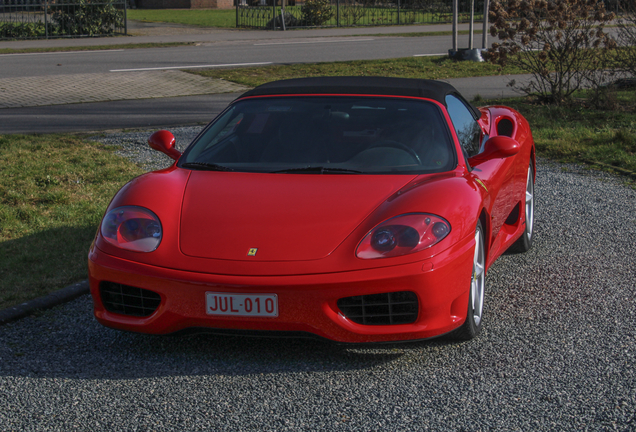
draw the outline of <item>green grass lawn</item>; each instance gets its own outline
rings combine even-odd
[[[304,64],[281,65],[232,69],[188,70],[188,72],[212,78],[219,78],[249,86],[256,86],[268,82],[283,79],[318,76],[385,76],[413,78],[441,79],[523,73],[523,71],[510,67],[502,69],[498,66],[489,63],[465,62],[458,62],[445,57],[411,57],[382,60],[373,60]]]
[[[594,161],[636,173],[636,93],[632,91],[620,91],[615,94],[621,105],[618,110],[603,110],[587,107],[585,103],[578,101],[574,105],[557,107],[531,103],[526,98],[521,98],[487,101],[490,104],[503,104],[513,107],[522,113],[530,123],[538,155],[558,161],[567,162],[588,163]]]
[[[0,309],[38,297],[87,277],[87,252],[103,213],[115,192],[130,179],[143,172],[138,166],[114,154],[114,148],[87,142],[78,137],[63,135],[0,135],[0,162],[2,169],[0,180]]]
[[[205,27],[236,28],[236,9],[223,10],[213,9],[129,9],[127,12],[127,18],[131,20],[135,20],[147,22],[162,22],[187,25]]]

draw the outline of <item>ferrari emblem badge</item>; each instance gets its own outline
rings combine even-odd
[[[250,256],[255,256],[258,250],[257,248],[250,248],[247,255]]]

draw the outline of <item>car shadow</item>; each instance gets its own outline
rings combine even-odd
[[[169,376],[216,375],[242,376],[256,374],[296,373],[346,371],[370,369],[400,360],[406,356],[415,356],[420,361],[427,362],[427,356],[438,347],[454,342],[443,339],[416,342],[373,345],[345,345],[309,338],[286,338],[230,336],[205,333],[159,336],[122,332],[100,326],[92,316],[92,302],[89,295],[85,295],[65,305],[0,327],[0,376],[12,377],[96,379],[133,379]]]

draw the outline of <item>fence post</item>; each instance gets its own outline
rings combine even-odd
[[[239,6],[240,0],[235,0],[236,4],[235,9],[236,7],[236,14],[235,25],[238,29],[239,27]]]
[[[273,10],[273,22],[272,20],[273,26],[273,30],[276,30],[277,26],[276,21],[277,16],[276,15],[276,0],[272,0]]]
[[[124,0],[124,34],[127,35],[127,4],[128,4],[127,0]],[[113,30],[116,31],[116,29]]]
[[[340,0],[336,0],[336,6],[337,10],[336,17],[336,21],[337,27],[340,27]]]
[[[281,20],[282,30],[285,31],[286,31],[285,18],[285,9],[284,4],[285,0],[281,0]]]
[[[45,0],[44,3],[45,11],[44,15],[45,25],[45,38],[47,39],[49,38],[48,31],[48,0]]]
[[[401,9],[401,0],[398,0],[397,3],[397,24],[400,25],[401,23],[401,13],[400,15]]]
[[[453,8],[452,12],[453,16],[452,29],[452,48],[453,52],[456,52],[458,48],[458,0],[453,0]]]
[[[470,0],[470,8],[471,8],[470,12],[469,33],[469,49],[473,50],[473,43],[474,23],[474,0]]]
[[[482,42],[482,48],[487,50],[488,46],[488,34],[489,28],[488,30],[489,20],[489,0],[484,0],[483,19]]]

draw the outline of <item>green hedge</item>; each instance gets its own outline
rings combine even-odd
[[[47,36],[92,36],[113,34],[116,28],[124,28],[124,11],[116,9],[114,4],[109,2],[86,0],[78,0],[72,3],[54,3],[49,9],[51,18],[45,27],[44,22],[0,22],[0,38],[11,39],[41,38]]]
[[[52,6],[53,13],[52,18],[60,29],[61,33],[67,35],[85,35],[90,36],[112,34],[114,28],[122,28],[124,25],[124,15],[123,11],[117,10],[112,3],[95,2],[94,4],[91,0],[79,0],[78,2],[68,5]]]

